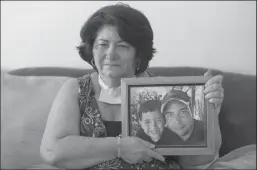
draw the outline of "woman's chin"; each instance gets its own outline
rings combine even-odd
[[[122,78],[123,73],[122,75],[123,71],[119,69],[107,69],[109,70],[104,70],[102,71],[104,75],[105,75],[112,78]]]
[[[121,78],[121,76],[118,72],[110,71],[105,73],[103,73],[107,76],[113,78]]]

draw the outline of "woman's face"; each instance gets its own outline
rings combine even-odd
[[[95,62],[95,64],[100,74],[106,76],[113,78],[120,78],[134,75],[135,73],[134,61],[136,52],[134,47],[133,47],[129,44],[121,39],[119,35],[115,26],[109,25],[105,25],[99,30],[96,38],[93,45],[93,54]]]
[[[194,125],[194,120],[187,105],[181,102],[174,102],[170,101],[172,102],[167,103],[166,107],[164,111],[167,127],[178,135],[180,136],[184,136],[188,134],[192,129]]]

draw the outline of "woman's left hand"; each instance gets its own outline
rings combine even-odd
[[[221,75],[214,76],[212,75],[212,71],[210,70],[209,70],[203,75],[206,76],[213,76],[213,77],[208,80],[205,84],[205,88],[204,93],[205,93],[205,97],[209,102],[214,104],[214,108],[217,112],[219,114],[221,107],[222,101],[223,103],[224,94],[224,90],[222,86],[223,76]]]

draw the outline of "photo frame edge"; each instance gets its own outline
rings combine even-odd
[[[139,78],[141,79],[135,78],[122,78],[121,81],[122,103],[122,136],[129,136],[129,125],[128,121],[129,107],[128,103],[129,99],[128,97],[129,87],[131,85],[149,85],[153,84],[155,85],[170,84],[174,85],[179,84],[195,84],[200,83],[204,84],[212,77],[208,76],[180,76],[178,77],[168,77],[171,79],[167,79],[167,77],[157,77]],[[209,103],[205,98],[204,101],[206,104],[207,118],[207,147],[201,148],[182,148],[184,147],[178,148],[156,148],[155,150],[162,154],[163,155],[196,155],[194,154],[208,155],[213,154],[215,150],[214,136],[215,130],[214,125],[214,116],[213,109],[211,109],[211,103]]]
[[[121,110],[122,114],[121,113],[122,119],[122,136],[124,137],[129,136],[129,132],[127,131],[129,131],[128,122],[128,113],[129,115],[128,108],[129,110],[128,102],[129,98],[128,100],[128,83],[127,85],[126,80],[122,79],[121,80],[121,102],[122,102],[121,106]]]
[[[209,78],[212,78],[209,76],[185,76],[171,77],[160,76],[156,77],[150,77],[132,78],[122,78],[122,81],[127,85],[142,85],[146,84],[150,85],[155,84],[153,85],[170,84],[190,84],[205,83],[207,82]]]

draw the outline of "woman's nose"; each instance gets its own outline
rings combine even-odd
[[[115,52],[116,49],[114,45],[110,45],[108,49],[107,50],[106,54],[106,58],[110,60],[116,59],[116,50]]]

